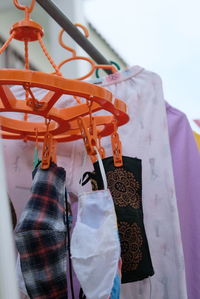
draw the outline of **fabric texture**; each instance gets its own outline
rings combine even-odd
[[[77,220],[72,234],[71,243],[71,254],[73,267],[85,295],[87,299],[108,299],[111,293],[115,277],[118,272],[118,265],[120,257],[120,246],[117,227],[117,221],[113,201],[109,190],[102,190],[87,193],[83,193],[79,196]]]
[[[58,167],[53,163],[48,170],[43,170],[38,168],[33,181],[32,188],[32,195],[23,212],[16,228],[16,244],[20,257],[20,262],[25,284],[29,297],[35,299],[66,299],[67,295],[66,264],[67,264],[66,257],[66,235],[65,212],[65,169]]]
[[[21,294],[20,298],[26,299],[30,299],[30,297],[28,295],[25,284],[21,269],[20,261],[20,257],[18,253],[17,257],[16,268],[17,279],[18,285],[20,292],[20,296]]]
[[[200,298],[200,287],[199,289],[200,281],[200,250],[199,252],[200,244],[200,183],[200,154],[196,145],[191,127],[185,114],[166,103],[167,117],[168,121],[170,142],[172,157],[175,183],[177,200],[180,223],[184,255],[185,260],[186,276],[188,295],[188,299],[193,299]]]
[[[117,217],[118,228],[120,239],[122,263],[122,283],[126,283],[141,280],[153,275],[154,273],[150,255],[148,243],[144,226],[143,218],[142,197],[142,175],[141,160],[136,158],[127,157],[123,156],[123,167],[115,167],[114,164],[113,157],[102,159],[107,178],[108,186],[110,191],[115,205],[115,209]],[[98,162],[97,161],[94,165],[98,189],[102,189],[102,180]]]

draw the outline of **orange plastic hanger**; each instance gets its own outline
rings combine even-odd
[[[77,56],[76,51],[72,48],[66,45],[63,41],[63,36],[64,30],[62,29],[59,34],[59,42],[62,47],[72,53],[72,57],[69,58],[62,61],[58,66],[58,70],[60,71],[60,68],[65,64],[71,61],[76,60],[84,60],[90,63],[91,67],[90,71],[85,75],[75,79],[77,80],[81,80],[85,79],[89,77],[94,73],[96,69],[109,69],[114,73],[118,71],[114,65],[99,65],[94,62],[95,61],[89,58],[90,57],[81,56]],[[77,23],[76,22],[75,26],[79,27],[83,30],[85,37],[89,38],[89,33],[86,27],[81,24]]]
[[[10,36],[0,50],[1,55],[14,38],[24,43],[25,70],[11,69],[0,69],[0,112],[16,112],[25,113],[24,120],[18,120],[9,118],[4,116],[0,116],[1,126],[1,134],[3,138],[11,139],[36,140],[35,131],[37,127],[37,134],[38,142],[44,142],[42,159],[43,159],[42,167],[48,167],[50,161],[55,158],[55,150],[54,141],[59,142],[63,142],[70,141],[82,138],[88,139],[89,150],[95,160],[95,153],[93,149],[94,143],[98,148],[100,138],[110,135],[115,131],[112,120],[116,120],[118,127],[128,122],[129,118],[126,112],[126,104],[119,99],[114,98],[111,92],[104,88],[96,85],[81,81],[81,79],[88,77],[97,68],[109,68],[115,71],[114,66],[96,65],[91,59],[80,56],[76,56],[76,52],[71,49],[72,57],[63,61],[57,66],[49,54],[42,40],[43,30],[41,26],[30,19],[30,15],[36,0],[32,0],[30,6],[24,6],[19,4],[17,0],[13,0],[15,6],[20,9],[25,11],[25,18],[13,25],[10,31]],[[53,74],[49,74],[30,70],[29,65],[28,44],[33,41],[38,41],[42,49],[55,71]],[[60,69],[63,64],[75,59],[84,59],[90,62],[92,67],[89,73],[82,78],[74,79],[67,79],[62,76]],[[62,95],[71,95],[75,97],[77,104],[73,106],[58,109],[55,105]],[[18,100],[10,88],[13,85],[21,85],[25,92],[25,100]],[[28,114],[35,114],[48,120],[48,130],[45,122],[30,122],[28,118]],[[32,87],[44,88],[47,92],[45,96],[39,100],[33,94]],[[91,116],[92,112],[103,110],[110,112],[110,115],[104,116]],[[61,45],[70,51],[68,47],[62,42],[62,32],[60,38]],[[90,108],[88,105],[88,100],[90,103]],[[91,128],[93,133],[91,136]]]

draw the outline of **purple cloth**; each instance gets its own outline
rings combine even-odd
[[[172,107],[167,102],[166,104],[167,116],[171,151],[177,200],[183,246],[185,262],[188,294],[188,299],[195,299],[200,298],[200,155],[195,142],[192,130],[185,114]]]

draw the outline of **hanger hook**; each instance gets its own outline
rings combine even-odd
[[[63,40],[63,33],[65,32],[64,29],[61,29],[60,33],[59,31],[59,38],[58,36],[59,43],[63,48],[71,52],[72,53],[72,57],[75,57],[76,55],[76,51],[72,48],[66,45]],[[77,23],[73,25],[77,26],[75,27],[80,27],[83,31],[86,38],[89,36],[89,32],[87,28],[84,25]]]
[[[35,0],[32,0],[30,6],[23,5],[19,4],[18,0],[13,0],[14,5],[18,8],[18,9],[28,11],[26,12],[31,13],[33,9],[35,4]]]
[[[66,45],[63,41],[63,37],[64,29],[61,29],[60,33],[59,31],[59,38],[58,36],[59,43],[62,47],[68,51],[70,51],[72,53],[72,57],[75,57],[76,55],[76,51],[72,48]]]
[[[77,27],[80,27],[83,31],[86,38],[90,37],[89,36],[89,32],[87,28],[85,28],[87,27],[79,23],[78,23],[73,24]]]

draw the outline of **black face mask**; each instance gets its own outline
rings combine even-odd
[[[122,262],[122,283],[126,283],[141,280],[153,275],[154,273],[149,250],[143,219],[142,196],[142,168],[140,159],[123,156],[123,167],[115,167],[114,164],[113,157],[109,157],[102,160],[105,169],[108,185],[114,201],[118,224],[118,229],[120,238]],[[94,167],[95,171],[89,175],[92,183],[93,190],[98,189],[103,189],[103,183],[98,162],[94,162]]]

